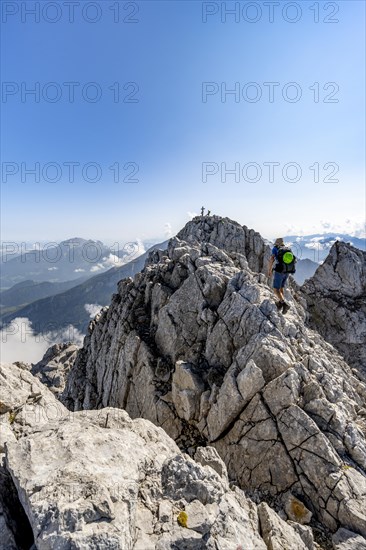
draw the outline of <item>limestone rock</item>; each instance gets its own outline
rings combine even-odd
[[[258,512],[262,534],[268,548],[272,550],[281,550],[285,549],[298,550],[308,550],[309,548],[304,542],[298,533],[288,524],[279,517],[266,503],[262,502],[258,507]]]
[[[334,550],[366,550],[366,539],[356,533],[343,528],[341,528],[334,534],[332,538]]]
[[[51,391],[57,395],[64,390],[67,375],[76,357],[77,352],[79,348],[75,344],[67,343],[63,343],[61,344],[55,344],[48,349],[41,360],[32,366],[31,370],[32,374],[38,377]]]
[[[302,290],[308,305],[310,326],[316,329],[323,337],[340,351],[350,365],[360,370],[365,381],[366,379],[366,252],[357,249],[348,244],[341,242],[336,242],[332,247],[327,258],[312,277],[303,285]]]
[[[245,490],[259,491],[277,498],[291,490],[313,515],[314,519],[335,532],[340,526],[365,534],[366,388],[359,369],[355,373],[330,343],[306,324],[310,306],[304,289],[291,282],[286,290],[286,299],[292,306],[285,317],[278,312],[265,273],[270,249],[257,233],[227,219],[213,216],[195,218],[169,242],[167,250],[150,255],[143,271],[131,279],[122,280],[109,308],[93,323],[71,370],[61,400],[70,410],[97,409],[110,406],[125,409],[132,418],[143,417],[162,427],[183,449],[193,455],[196,448],[209,445],[215,448],[226,465],[229,478]],[[346,245],[336,244],[330,262],[337,275],[330,290],[334,293],[340,285],[358,315],[358,300],[362,298],[364,279],[361,257]],[[349,253],[351,268],[346,266]]]
[[[261,369],[257,367],[253,360],[250,360],[246,366],[239,374],[237,378],[237,382],[238,388],[242,396],[245,403],[248,403],[255,394],[262,389],[265,383]]]
[[[204,385],[199,374],[194,372],[194,366],[178,360],[172,379],[172,399],[178,415],[181,418],[187,420],[197,419],[199,414],[200,404],[200,398],[204,389]]]
[[[35,428],[52,421],[57,421],[61,418],[69,415],[67,409],[58,401],[54,397],[51,391],[44,385],[26,369],[21,368],[18,364],[0,364],[0,402],[1,406],[0,423],[1,433],[0,440],[2,449],[6,440],[10,440],[26,434]]]
[[[187,514],[187,527],[204,535],[209,531],[211,525],[216,518],[219,510],[217,505],[216,513],[210,515],[209,512],[203,504],[198,500],[194,500],[185,506],[185,511]]]
[[[226,465],[220,457],[217,451],[214,447],[206,446],[208,447],[197,447],[194,457],[197,462],[204,466],[209,466],[215,470],[221,477],[227,480],[228,478]]]
[[[171,502],[168,500],[162,500],[159,504],[159,509],[158,516],[160,521],[163,522],[170,522],[172,518],[172,507],[173,509]]]
[[[316,542],[315,544],[313,533],[311,527],[300,524],[300,523],[289,520],[287,520],[287,524],[291,526],[294,530],[300,537],[308,550],[317,550],[320,548]]]
[[[6,466],[12,477],[33,530],[38,550],[57,548],[120,549],[163,548],[167,539],[179,549],[193,544],[198,548],[223,548],[236,547],[241,543],[259,550],[266,548],[250,516],[250,506],[242,493],[239,502],[214,470],[202,467],[187,456],[183,456],[176,445],[161,429],[142,419],[131,420],[125,411],[107,408],[98,411],[77,412],[59,421],[58,426],[47,425],[15,442],[8,442],[6,448]],[[187,515],[187,528],[178,527],[177,518],[182,508]]]
[[[57,423],[59,419],[69,417],[70,413],[61,403],[57,401],[51,391],[30,373],[29,367],[18,362],[14,364],[0,364],[0,550],[16,550],[23,548],[30,548],[33,542],[33,537],[31,529],[12,479],[4,464],[3,455],[9,445],[16,444],[18,439],[24,437],[50,423]]]

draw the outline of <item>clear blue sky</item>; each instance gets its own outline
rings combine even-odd
[[[290,23],[297,15],[293,9],[281,14],[286,2],[275,8],[273,23],[269,22],[268,7],[258,1],[262,15],[256,23],[244,20],[255,18],[254,7],[244,13],[246,2],[240,2],[240,15],[227,15],[226,23],[222,22],[223,13],[208,15],[206,24],[202,19],[202,10],[220,8],[221,2],[180,1],[94,2],[100,12],[83,0],[74,6],[74,23],[70,23],[69,11],[61,1],[59,14],[51,7],[36,22],[33,15],[21,13],[21,3],[31,9],[37,2],[3,2],[2,45],[2,167],[5,174],[14,169],[18,174],[2,176],[2,240],[58,240],[74,236],[118,241],[163,236],[168,224],[174,234],[203,204],[217,214],[228,216],[261,232],[265,236],[298,232],[313,232],[327,222],[333,227],[352,229],[353,224],[362,224],[365,217],[365,166],[364,43],[365,5],[364,1],[297,2],[302,12],[298,22]],[[258,163],[263,174],[257,183],[228,175],[226,182],[221,181],[221,162],[230,169],[238,162],[241,170],[249,163]],[[215,90],[225,85],[230,90],[239,82],[240,100],[229,94],[223,103],[218,92],[202,100],[202,82],[213,82]],[[42,171],[49,162],[62,167],[60,181],[49,182],[56,175],[53,167],[38,182],[23,170],[39,163]],[[84,181],[81,169],[87,162],[97,163],[103,173],[97,182]],[[303,170],[299,182],[284,181],[282,167],[295,161]],[[296,82],[303,95],[298,102],[285,101],[281,94],[288,82]],[[118,81],[122,99],[129,94],[138,103],[114,102],[114,92],[108,88]],[[39,82],[41,95],[38,103],[29,94],[22,103],[21,92]],[[202,165],[206,161],[219,172],[202,181]],[[137,182],[121,181],[135,167],[126,163],[138,164]],[[323,181],[335,166],[329,163],[339,165],[338,182]],[[84,100],[81,90],[91,98],[98,88],[103,97],[95,103]],[[269,181],[268,162],[278,162],[274,182]],[[120,181],[115,183],[110,165],[121,165]],[[269,102],[267,82],[276,82],[274,101]],[[69,181],[68,162],[77,162],[74,181]],[[66,82],[78,82],[72,104]],[[110,8],[119,4],[121,21],[114,22],[115,13]],[[314,163],[319,163],[320,182],[314,182]],[[263,94],[258,102],[247,100],[258,90]],[[319,5],[319,23],[314,23],[315,12],[309,8]],[[53,103],[44,99],[51,98],[61,89],[61,99]],[[313,101],[317,86],[308,88],[318,81],[320,102]],[[139,85],[135,95],[133,86],[122,89],[130,81]],[[323,19],[338,19],[339,23],[325,23]],[[86,177],[93,178],[95,171],[91,167]],[[287,92],[292,98],[296,88],[290,87]],[[292,179],[296,173],[290,168],[287,176]],[[339,102],[324,103],[326,96]],[[254,179],[253,165],[247,178]],[[85,19],[100,18],[94,24]],[[137,19],[135,24],[121,19]],[[228,9],[236,3],[225,2]],[[97,88],[85,84],[97,82]],[[18,13],[8,13],[18,7]]]

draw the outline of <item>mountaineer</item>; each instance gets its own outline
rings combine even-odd
[[[268,277],[270,278],[273,271],[273,281],[272,283],[274,291],[279,300],[276,304],[277,309],[285,315],[290,308],[290,305],[285,302],[284,291],[285,286],[290,273],[295,273],[296,269],[295,268],[296,258],[289,247],[286,247],[282,238],[277,238],[272,249],[272,253],[268,267]]]

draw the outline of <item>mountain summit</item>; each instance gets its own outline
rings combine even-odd
[[[193,219],[171,240],[165,252],[151,252],[143,271],[133,278],[121,281],[109,307],[91,325],[89,333],[70,373],[63,399],[71,410],[96,409],[109,406],[123,408],[134,418],[143,417],[160,426],[187,451],[201,444],[214,446],[227,466],[230,478],[246,490],[256,490],[279,496],[291,491],[300,497],[317,518],[333,532],[342,526],[366,535],[366,478],[365,403],[366,387],[339,354],[317,332],[306,326],[307,301],[295,283],[286,292],[291,308],[286,318],[278,313],[265,274],[270,251],[259,234],[230,220],[213,216]],[[337,245],[354,260],[350,265],[357,280],[359,261],[348,245]]]
[[[80,536],[85,548],[177,549],[285,548],[309,550],[332,548],[340,550],[354,543],[360,549],[366,546],[366,384],[356,359],[352,366],[308,323],[316,323],[307,303],[310,295],[292,281],[285,293],[291,308],[285,317],[278,311],[265,273],[271,250],[258,233],[224,217],[196,217],[168,242],[167,249],[151,251],[141,272],[120,282],[109,306],[96,316],[68,374],[66,386],[60,398],[70,413],[61,405],[60,423],[30,429],[11,445],[7,459],[15,484],[24,493],[41,492],[37,499],[27,498],[26,505],[35,534],[41,524],[40,540],[73,541]],[[347,245],[338,244],[324,270],[330,278],[340,269],[348,301],[362,296],[363,267],[359,256]],[[76,500],[88,513],[84,516],[64,503],[67,480],[76,480]],[[122,483],[123,471],[132,482],[129,498],[124,484],[121,501],[111,494],[114,483]],[[30,463],[38,482],[31,487],[22,466],[29,447]],[[319,269],[310,284],[319,289],[326,278]],[[29,374],[22,378],[38,390],[40,382]],[[56,516],[48,516],[47,497],[49,493]],[[57,459],[49,451],[50,441],[57,445]],[[52,487],[61,492],[61,502],[52,496]],[[326,322],[326,305],[316,313]],[[57,361],[52,351],[53,368],[62,366],[62,359]],[[127,531],[120,530],[128,509]],[[47,458],[47,467],[42,465],[42,451]],[[231,496],[226,479],[230,480],[234,492]],[[63,473],[61,477],[53,476],[58,467]],[[48,369],[44,361],[40,369]]]

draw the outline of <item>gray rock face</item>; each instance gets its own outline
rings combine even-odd
[[[5,464],[5,457],[6,447],[12,443],[16,443],[18,439],[24,438],[51,422],[57,423],[61,418],[70,416],[69,412],[38,379],[31,374],[27,365],[20,363],[15,364],[0,364],[0,550],[21,550],[30,548],[34,539],[32,530],[10,473]],[[28,477],[32,476],[32,471],[28,470]]]
[[[307,314],[305,296],[294,283],[286,293],[291,308],[286,316],[279,314],[264,273],[269,250],[259,235],[229,220],[213,217],[193,219],[169,244],[167,251],[153,253],[143,271],[133,279],[122,280],[110,306],[93,324],[70,372],[62,400],[72,410],[95,409],[112,406],[125,409],[132,418],[143,417],[162,427],[182,448],[193,452],[196,447],[208,444],[216,448],[227,467],[229,477],[245,489],[257,489],[277,497],[291,490],[317,519],[334,532],[342,526],[366,537],[366,440],[365,407],[366,387],[332,346],[304,323]],[[358,276],[357,260],[353,271]]]
[[[204,242],[208,245],[213,245],[220,250],[224,250],[231,258],[240,260],[243,255],[247,261],[249,267],[252,271],[266,273],[267,271],[267,266],[271,253],[269,246],[265,244],[259,233],[227,218],[222,218],[218,216],[211,216],[202,219],[198,217],[188,224],[177,234],[177,238],[190,244],[198,245]]]
[[[20,437],[32,432],[35,427],[40,427],[44,424],[52,421],[56,422],[64,416],[70,414],[67,410],[54,396],[48,388],[24,366],[17,364],[0,364],[0,453],[4,452],[4,445],[6,441]]]
[[[293,528],[279,517],[267,504],[263,502],[258,506],[258,510],[263,537],[269,549],[274,550],[283,550],[284,548],[288,548],[292,550],[306,550],[309,548],[309,543],[306,544],[298,533],[294,533]],[[314,541],[310,540],[310,544]]]
[[[32,374],[38,377],[42,383],[46,385],[51,391],[57,395],[63,391],[65,387],[67,375],[76,357],[77,352],[79,348],[75,344],[67,343],[63,343],[61,344],[55,344],[49,348],[43,356],[42,360],[32,366],[31,370]]]
[[[337,531],[332,537],[334,548],[334,550],[366,550],[366,540],[362,537],[351,531],[342,528]]]
[[[197,462],[204,466],[208,465],[212,468],[222,477],[228,480],[228,478],[226,466],[218,454],[215,448],[209,446],[205,447],[197,447],[194,457]]]
[[[316,329],[325,339],[337,348],[349,364],[362,372],[365,382],[366,380],[366,252],[357,249],[348,244],[341,242],[336,242],[332,247],[326,260],[317,270],[314,276],[305,283],[302,288],[309,309],[309,323],[311,327]]]
[[[156,550],[187,549],[228,550],[239,548],[266,550],[267,546],[260,533],[264,531],[271,537],[278,532],[289,548],[310,549],[311,545],[302,545],[296,529],[281,519],[266,505],[264,513],[252,503],[238,487],[229,488],[225,467],[214,449],[208,447],[197,449],[198,462],[183,454],[164,430],[141,418],[132,420],[125,411],[108,407],[101,410],[70,412],[57,402],[52,392],[28,372],[14,365],[6,365],[0,370],[5,390],[1,395],[2,403],[1,426],[7,425],[8,430],[4,438],[5,461],[1,471],[0,550],[36,549],[41,550],[67,549],[100,550]],[[12,487],[14,503],[11,507],[4,482],[5,477]],[[24,401],[30,390],[41,394],[37,402]],[[59,410],[58,418],[46,418],[52,404]],[[9,411],[14,411],[20,401],[24,404],[15,418],[9,416]],[[16,511],[16,517],[8,516]]]

